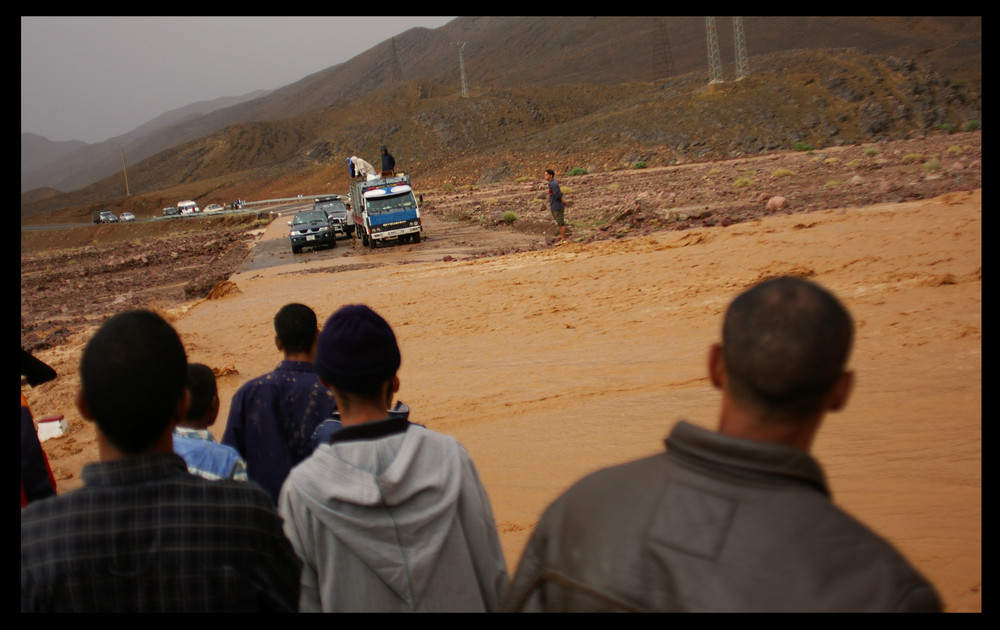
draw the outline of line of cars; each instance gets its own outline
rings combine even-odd
[[[127,211],[123,212],[119,215],[115,215],[113,211],[109,210],[104,210],[102,211],[94,211],[92,214],[92,222],[99,224],[103,224],[125,222],[135,222],[135,217],[133,213]]]
[[[196,202],[189,200],[178,202],[177,206],[172,206],[164,208],[162,213],[164,217],[169,217],[196,214],[221,212],[226,210],[227,206],[217,203],[208,204],[204,209],[199,208]],[[241,199],[236,199],[228,204],[228,209],[240,209],[247,203]]]

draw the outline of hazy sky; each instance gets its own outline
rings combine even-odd
[[[437,28],[454,18],[446,17],[21,17],[21,130],[55,141],[78,140],[93,144],[130,131],[165,112],[200,101],[282,87],[318,71],[343,62],[386,39],[417,26]]]

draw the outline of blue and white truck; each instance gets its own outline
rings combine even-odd
[[[420,243],[423,228],[420,216],[420,211],[408,176],[404,174],[396,176],[365,180],[352,180],[350,188],[350,197],[355,218],[356,229],[363,245],[374,248],[391,241]]]

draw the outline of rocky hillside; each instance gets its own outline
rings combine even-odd
[[[695,73],[658,81],[623,83],[613,89],[597,84],[481,89],[464,98],[454,87],[426,81],[405,82],[372,92],[351,103],[284,120],[236,125],[129,166],[130,199],[126,199],[120,172],[83,190],[22,205],[22,221],[63,220],[85,220],[93,208],[129,209],[139,216],[154,215],[183,197],[203,203],[347,191],[346,157],[354,154],[375,162],[380,144],[386,144],[419,187],[426,189],[534,176],[548,166],[563,174],[576,167],[596,172],[627,168],[638,161],[654,166],[773,152],[801,145],[818,148],[906,138],[942,130],[962,129],[977,125],[981,117],[981,96],[972,85],[955,83],[926,66],[896,57],[879,56],[848,50],[803,50],[756,57],[750,77],[711,86]]]
[[[131,132],[102,143],[87,145],[60,156],[63,146],[48,146],[42,163],[36,139],[22,135],[22,192],[38,186],[74,191],[121,170],[120,145],[126,144],[130,164],[240,124],[292,119],[320,110],[347,105],[369,94],[408,82],[447,86],[454,94],[460,86],[454,42],[462,42],[469,84],[477,93],[528,86],[535,88],[580,84],[615,85],[690,76],[703,83],[707,78],[705,20],[701,17],[569,17],[462,17],[434,30],[415,28],[350,59],[267,94],[254,93],[195,104],[165,114]],[[755,72],[759,59],[779,52],[809,49],[851,48],[871,54],[918,60],[952,83],[968,86],[975,95],[981,88],[981,17],[929,17],[833,18],[799,17],[743,18],[751,72]],[[717,31],[725,78],[733,78],[734,55],[732,18],[717,18]]]

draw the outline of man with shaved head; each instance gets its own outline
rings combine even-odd
[[[721,343],[711,345],[708,358],[710,382],[722,392],[717,430],[711,431],[680,421],[666,439],[666,452],[592,474],[577,483],[547,508],[524,553],[504,607],[517,611],[939,611],[942,605],[934,588],[891,545],[834,504],[821,466],[809,453],[826,413],[843,410],[851,392],[855,374],[846,367],[854,335],[851,315],[833,295],[813,282],[787,276],[762,282],[736,297],[725,314]]]

